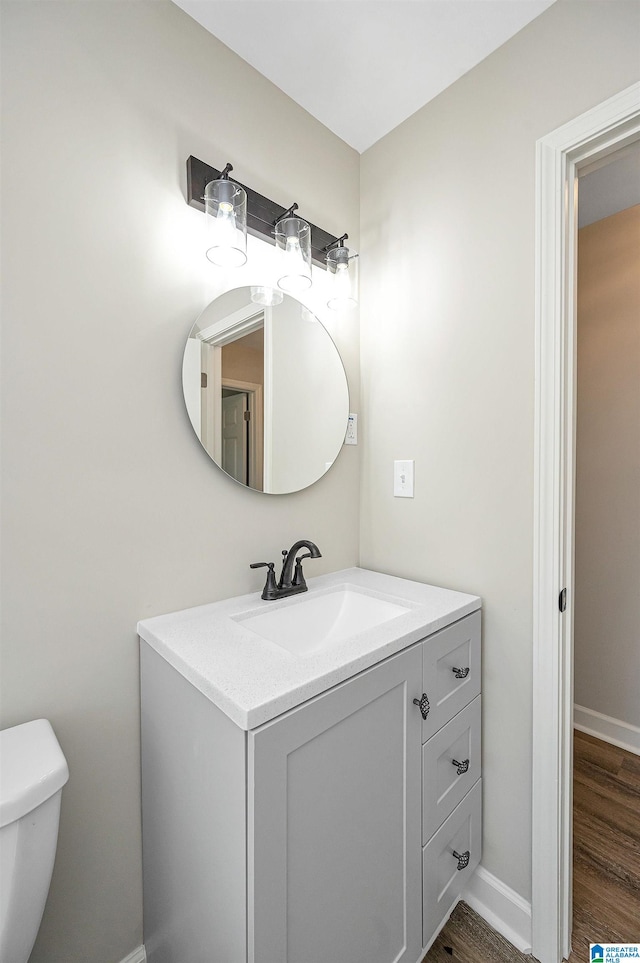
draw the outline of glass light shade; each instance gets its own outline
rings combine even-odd
[[[251,286],[250,293],[251,301],[266,306],[275,306],[282,303],[284,296],[283,292],[275,288],[268,286]]]
[[[358,300],[358,255],[352,252],[347,247],[339,246],[330,250],[327,254],[327,269],[331,279],[331,291],[327,304],[329,308],[336,310],[357,306]]]
[[[276,246],[283,252],[278,282],[278,287],[294,294],[310,287],[312,282],[311,275],[311,233],[310,224],[301,218],[292,216],[283,218],[277,222],[275,229]]]
[[[247,261],[246,249],[247,243],[247,200],[245,191],[236,183],[226,178],[211,181],[205,188],[205,206],[208,235],[206,255],[211,262],[221,267],[240,267]]]

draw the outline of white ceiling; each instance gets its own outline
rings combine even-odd
[[[361,153],[477,64],[550,6],[554,0],[173,0],[181,8],[357,151]]]

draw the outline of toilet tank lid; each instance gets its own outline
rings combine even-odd
[[[0,731],[0,828],[22,817],[50,798],[67,782],[69,774],[67,763],[48,719],[39,719]]]

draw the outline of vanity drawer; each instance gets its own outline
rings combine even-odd
[[[422,742],[426,741],[479,694],[481,681],[480,664],[480,641],[481,615],[478,611],[426,639],[423,644],[423,696],[429,702],[423,704]],[[428,714],[424,720],[424,710]]]
[[[423,946],[427,946],[431,939],[454,905],[461,891],[467,884],[481,858],[481,816],[482,800],[481,791],[482,781],[478,780],[475,785],[423,849]]]
[[[422,843],[426,843],[438,828],[461,801],[480,776],[481,768],[481,696],[478,696],[423,745],[422,756]]]

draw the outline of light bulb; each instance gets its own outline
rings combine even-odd
[[[308,269],[302,253],[298,236],[287,236],[284,255],[285,259],[284,272],[283,276],[278,282],[279,287],[288,291],[299,291],[308,288],[311,283],[311,279],[307,274]]]
[[[243,265],[246,261],[246,194],[240,187],[227,179],[219,179],[208,184],[205,190],[205,206],[209,238],[206,255],[211,262],[221,267],[237,267]]]
[[[299,239],[295,236],[289,236],[286,240],[286,250],[285,252],[288,257],[294,258],[298,258],[301,256]]]
[[[355,292],[355,266],[356,262],[355,257],[350,257],[348,249],[343,246],[330,251],[327,262],[331,276],[331,295],[326,305],[333,310],[354,307],[357,303],[357,296]]]
[[[311,236],[310,225],[304,219],[290,216],[285,216],[277,222],[275,231],[276,243],[281,253],[280,276],[277,283],[282,290],[294,292],[301,291],[311,286]]]
[[[304,273],[306,269],[300,246],[299,239],[295,237],[288,237],[286,243],[285,256],[287,265],[286,269],[290,275]]]
[[[334,283],[334,300],[351,300],[351,283],[349,275],[349,270],[348,261],[337,265]]]
[[[236,239],[235,233],[236,229],[235,224],[235,216],[233,212],[233,207],[230,203],[224,202],[219,205],[216,219],[215,232],[217,243],[222,246],[232,246]]]

